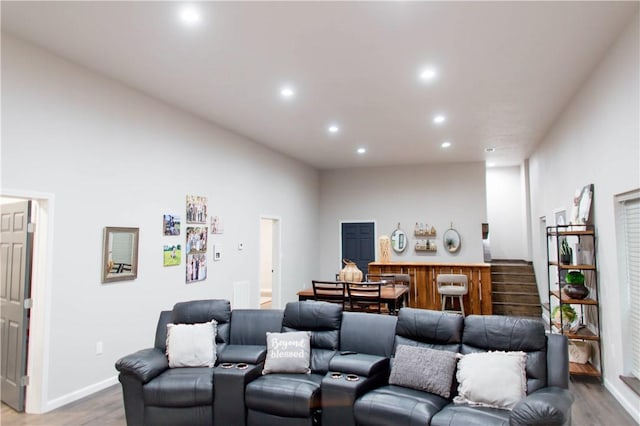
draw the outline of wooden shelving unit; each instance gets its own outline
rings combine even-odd
[[[590,225],[582,225],[578,229],[573,225],[547,226],[548,288],[548,303],[543,303],[543,308],[549,312],[549,330],[553,333],[563,333],[569,340],[588,342],[593,350],[589,361],[585,364],[570,362],[570,375],[583,375],[602,378],[602,359],[599,308],[599,294],[597,278],[596,247],[596,237],[594,227]],[[593,258],[588,263],[581,259],[578,264],[561,264],[557,259],[561,243],[564,238],[572,238],[577,240],[580,247],[584,244],[592,248]],[[577,299],[567,296],[562,289],[563,279],[569,270],[579,270],[585,275],[586,283],[590,290],[589,297],[582,299]],[[568,319],[560,312],[560,324],[556,325],[552,316],[554,308],[563,305],[571,305],[578,314],[582,320],[583,326],[577,330],[567,328]],[[593,365],[596,360],[598,365]]]

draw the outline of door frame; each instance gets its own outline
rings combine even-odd
[[[25,413],[42,414],[51,408],[47,407],[48,395],[48,383],[50,340],[50,322],[51,313],[53,238],[54,210],[55,198],[53,194],[25,190],[1,189],[0,196],[32,201],[32,215],[31,220],[35,225],[35,229],[33,243],[31,281],[31,297],[34,302],[29,316],[29,334],[27,344],[28,349],[27,362],[27,375],[30,380],[26,390]]]
[[[342,243],[342,225],[350,223],[373,223],[374,239],[374,261],[379,258],[379,248],[376,243],[378,240],[377,224],[376,220],[372,219],[366,219],[362,220],[340,220],[338,224],[338,251],[339,255],[338,264],[342,266],[337,270],[340,271],[344,266],[343,262]],[[363,281],[368,271],[363,271]]]
[[[258,225],[260,230],[262,220],[270,220],[273,222],[272,231],[272,264],[274,272],[272,275],[272,309],[280,309],[282,305],[281,279],[282,275],[282,251],[281,247],[282,231],[282,220],[280,216],[261,214],[259,217]],[[259,308],[260,286],[260,262],[262,257],[262,253],[259,253],[258,260],[258,277],[257,282],[258,306]],[[262,250],[262,240],[259,243],[259,250]]]

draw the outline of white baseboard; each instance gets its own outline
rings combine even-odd
[[[102,381],[83,388],[47,402],[43,413],[53,410],[85,397],[114,385],[118,383],[117,375],[114,376]]]
[[[640,424],[640,411],[639,407],[634,405],[623,396],[609,380],[605,379],[604,382],[605,387],[623,407],[629,414],[634,420]]]

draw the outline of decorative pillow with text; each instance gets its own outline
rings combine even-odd
[[[267,353],[265,363],[263,370],[263,375],[274,373],[310,373],[310,333],[305,331],[299,332],[274,333],[266,332],[267,344]]]

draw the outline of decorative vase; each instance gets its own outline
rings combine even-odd
[[[385,263],[389,263],[391,260],[391,246],[390,237],[384,235],[379,238],[380,262]]]
[[[564,292],[569,298],[578,299],[583,299],[587,297],[589,293],[589,289],[585,285],[579,284],[566,284],[562,287]]]
[[[363,277],[363,273],[359,269],[355,263],[347,259],[343,259],[343,262],[346,266],[340,271],[339,276],[340,281],[357,282],[361,282]]]

